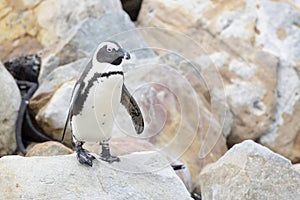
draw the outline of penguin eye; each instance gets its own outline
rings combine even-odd
[[[112,52],[112,49],[111,48],[107,48],[107,52]]]

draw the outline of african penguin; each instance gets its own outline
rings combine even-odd
[[[105,41],[98,46],[90,61],[87,65],[74,87],[73,91],[67,119],[64,127],[63,138],[65,134],[68,122],[70,121],[72,135],[78,160],[81,164],[85,164],[92,166],[92,161],[96,158],[81,146],[86,142],[99,142],[102,146],[102,152],[99,159],[109,162],[119,161],[119,158],[115,156],[111,156],[109,146],[113,124],[116,115],[119,108],[120,103],[125,106],[132,119],[137,134],[143,133],[144,123],[142,114],[135,100],[124,85],[124,75],[122,67],[122,62],[126,59],[130,59],[130,55],[117,43],[113,41]]]

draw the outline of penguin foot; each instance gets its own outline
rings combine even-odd
[[[83,146],[83,142],[77,141],[75,143],[75,150],[77,154],[77,159],[81,164],[85,164],[91,167],[92,167],[93,163],[92,161],[96,158],[92,155],[81,146]]]
[[[102,146],[102,153],[100,155],[100,159],[102,160],[110,163],[115,162],[119,162],[120,160],[121,159],[115,156],[112,156],[110,153],[110,149],[108,141],[104,141],[100,143]]]
[[[117,162],[121,161],[119,160],[121,159],[116,156],[113,156],[105,154],[101,154],[100,157],[100,159],[109,163]]]
[[[77,159],[81,164],[85,164],[91,167],[92,167],[93,163],[93,160],[96,158],[85,150],[83,149],[80,150],[78,150],[77,153]]]

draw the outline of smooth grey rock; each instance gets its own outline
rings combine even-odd
[[[190,200],[190,196],[184,185],[176,175],[172,168],[166,164],[167,161],[157,153],[152,152],[138,153],[121,156],[120,162],[110,164],[99,160],[94,160],[93,168],[81,165],[76,159],[75,154],[70,155],[47,157],[32,157],[26,158],[18,156],[7,156],[0,159],[0,174],[1,178],[0,187],[1,198],[6,199],[86,199],[123,200],[125,199],[138,200],[142,199],[147,200],[171,199]]]
[[[247,140],[234,146],[222,157],[217,162],[206,167],[200,174],[202,197],[205,200],[215,200],[252,199],[260,200],[271,199],[282,199],[297,200],[300,196],[300,173],[295,170],[289,160],[250,140]]]
[[[121,12],[114,12],[106,14],[96,18],[87,18],[77,25],[73,32],[69,34],[69,37],[65,37],[60,43],[60,44],[52,48],[43,59],[39,80],[40,83],[44,81],[45,77],[58,66],[70,63],[82,58],[90,58],[98,45],[103,41],[108,40],[114,40],[121,44],[121,46],[131,54],[132,60],[151,58],[155,57],[154,52],[148,47],[143,38],[129,17],[125,12],[119,11]]]
[[[133,23],[125,12],[117,12],[113,13],[109,13],[97,18],[89,18],[82,22],[78,27],[74,34],[69,37],[61,51],[57,55],[60,60],[60,64],[68,63],[84,57],[90,57],[100,42],[107,40],[112,40],[116,41],[121,44],[122,47],[128,51],[138,59],[145,58],[154,57],[155,55],[153,51],[148,48],[141,35],[135,27]]]
[[[38,35],[39,40],[42,45],[48,47],[53,44],[66,38],[71,34],[72,34],[77,25],[82,22],[85,18],[92,17],[98,17],[104,15],[105,13],[118,12],[122,10],[122,6],[120,0],[100,0],[96,1],[92,0],[65,0],[63,1],[49,0],[42,1],[35,9],[34,12],[36,19],[39,28]]]
[[[88,58],[84,58],[78,60],[56,68],[45,76],[39,86],[39,87],[35,93],[34,92],[33,98],[40,94],[54,91],[56,87],[65,82],[73,79],[77,79],[81,72],[82,72],[89,61],[89,59]]]
[[[16,149],[15,132],[15,125],[21,100],[20,93],[15,81],[11,75],[6,69],[0,61],[0,79],[1,85],[0,102],[1,100],[0,107],[0,157],[4,155],[12,153]]]

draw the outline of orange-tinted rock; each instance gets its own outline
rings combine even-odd
[[[69,148],[58,142],[50,141],[48,142],[40,143],[35,145],[27,152],[26,157],[39,156],[49,156],[62,155],[71,154],[73,153],[72,149]]]

